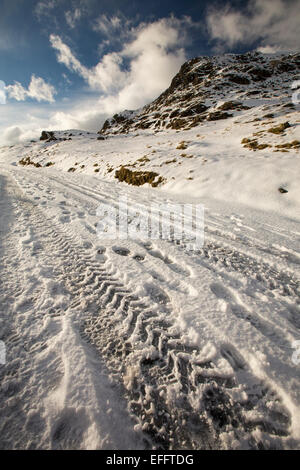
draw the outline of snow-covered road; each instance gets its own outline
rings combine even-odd
[[[136,188],[84,175],[76,175],[48,169],[43,171],[2,164],[0,168],[0,259],[1,275],[0,298],[0,338],[6,345],[6,365],[0,365],[0,448],[107,449],[300,448],[300,411],[299,366],[292,359],[294,341],[300,340],[299,273],[300,223],[289,218],[236,205],[209,200],[194,201],[192,197],[180,198],[152,189]],[[101,203],[117,206],[120,196],[125,196],[133,203],[200,202],[205,204],[205,245],[197,251],[188,251],[184,243],[161,240],[102,240],[97,235],[97,209]]]

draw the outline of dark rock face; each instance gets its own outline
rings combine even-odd
[[[207,121],[214,121],[222,119],[226,119],[233,116],[234,115],[225,112],[217,111],[215,112],[209,113],[207,117]]]
[[[200,114],[207,110],[209,108],[202,103],[198,103],[180,112],[180,116],[183,117],[196,116],[194,115]]]
[[[264,68],[251,68],[249,72],[252,78],[252,80],[257,81],[261,81],[272,76],[272,71],[268,70]]]
[[[250,84],[250,80],[247,77],[234,74],[227,74],[229,75],[225,75],[225,78],[231,82],[236,83],[234,84],[248,85]]]
[[[42,131],[42,133],[40,139],[41,140],[47,140],[49,137],[48,133],[46,131]]]
[[[188,129],[207,121],[229,118],[245,109],[249,109],[241,99],[241,94],[247,101],[247,97],[264,98],[271,98],[272,93],[282,89],[283,85],[287,88],[293,81],[298,79],[300,64],[300,54],[277,55],[276,57],[255,52],[243,54],[227,54],[222,56],[208,57],[204,56],[195,58],[184,63],[171,82],[170,86],[153,102],[136,111],[126,111],[114,115],[111,119],[107,119],[99,133],[100,135],[136,132],[140,130],[157,132],[164,129]],[[227,100],[223,105],[217,106],[217,101],[226,99],[229,93],[232,101]],[[236,92],[238,100],[232,97]],[[232,110],[232,114],[225,112]]]
[[[40,139],[41,141],[45,141],[49,142],[51,141],[55,141],[57,140],[55,136],[54,137],[54,132],[50,131],[42,131],[42,133]]]
[[[237,109],[244,108],[244,107],[241,102],[233,101],[229,101],[224,103],[218,107],[218,110],[225,111],[229,110],[233,110]]]

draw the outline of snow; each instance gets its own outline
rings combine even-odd
[[[2,449],[261,449],[295,449],[300,447],[300,410],[299,365],[293,360],[296,341],[300,341],[299,298],[300,228],[299,147],[283,152],[276,146],[299,139],[299,112],[289,109],[271,119],[265,117],[265,100],[249,100],[246,104],[254,107],[225,120],[203,123],[190,130],[138,131],[125,135],[111,135],[97,141],[98,135],[76,130],[54,132],[58,140],[33,142],[0,148],[0,265],[2,282],[0,288],[0,339],[6,345],[6,365],[0,364],[0,444]],[[201,204],[204,208],[204,246],[190,251],[187,240],[111,238],[99,235],[100,204],[119,209],[119,220],[125,218],[129,225],[135,222],[119,202],[126,197],[130,207],[175,204]],[[147,184],[137,187],[118,182],[114,172],[122,166],[138,171],[154,171],[165,179],[156,189]],[[241,140],[261,131],[259,142],[272,146],[256,152],[242,146]],[[291,126],[279,135],[268,133],[266,129],[288,120]],[[27,156],[41,168],[18,163]],[[277,101],[270,100],[270,106],[277,106]]]
[[[291,149],[287,152],[275,151],[275,145],[300,140],[299,113],[295,111],[276,121],[267,120],[260,123],[259,130],[266,131],[259,139],[259,143],[267,143],[273,147],[253,152],[241,145],[241,139],[250,137],[258,130],[256,122],[249,122],[262,111],[260,107],[248,110],[243,116],[243,122],[237,122],[235,117],[202,125],[195,129],[182,132],[151,133],[143,132],[128,136],[114,136],[98,141],[96,135],[75,131],[55,133],[58,139],[72,134],[71,140],[52,142],[36,142],[29,145],[17,145],[9,149],[5,148],[0,149],[0,159],[17,165],[21,158],[29,156],[33,161],[38,162],[43,166],[54,161],[56,169],[68,170],[74,167],[77,174],[95,175],[95,169],[99,178],[115,181],[115,170],[124,165],[134,171],[154,171],[167,180],[161,189],[170,193],[184,197],[187,193],[199,198],[209,195],[216,199],[231,202],[240,202],[251,207],[283,214],[292,218],[300,218],[299,203],[300,199],[299,172],[299,148]],[[268,133],[267,129],[287,119],[291,125],[282,136]],[[176,149],[183,140],[187,149]],[[283,195],[277,190],[282,187],[289,192]]]
[[[1,289],[2,323],[2,338],[7,347],[7,364],[2,370],[1,440],[3,448],[142,448],[163,445],[169,448],[250,448],[261,444],[267,448],[296,448],[299,442],[299,368],[291,362],[293,342],[299,338],[299,307],[297,303],[299,292],[299,221],[278,213],[207,197],[201,200],[206,206],[204,248],[197,252],[186,251],[184,243],[175,245],[168,241],[101,240],[96,236],[97,208],[101,202],[117,203],[120,196],[126,194],[131,202],[200,201],[193,195],[184,197],[152,188],[136,188],[85,174],[72,174],[55,169],[24,168],[1,163],[1,185],[2,271],[4,283]],[[191,433],[191,418],[208,422]],[[234,418],[224,418],[228,412],[227,399],[232,403]],[[153,427],[161,439],[153,443],[150,438]],[[187,411],[179,407],[184,395],[188,399]],[[184,372],[186,367],[191,371],[188,382]],[[20,407],[27,419],[19,419]],[[184,435],[181,439],[175,417]],[[216,406],[226,411],[214,413]]]

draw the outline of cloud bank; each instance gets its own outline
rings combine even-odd
[[[300,49],[300,36],[299,32],[300,22],[300,9],[298,0],[251,0],[248,3],[244,12],[238,11],[234,9],[228,4],[216,7],[211,7],[207,15],[207,27],[211,38],[217,41],[216,49],[223,50],[239,45],[252,45],[258,41],[259,43],[259,50],[263,52],[271,52],[295,50]]]
[[[47,129],[51,130],[78,129],[93,131],[98,131],[102,123],[108,116],[95,106],[95,98],[90,98],[86,99],[81,97],[77,101],[70,104],[59,104],[54,107],[49,108],[49,105],[42,104],[37,107],[34,103],[24,102],[15,102],[17,103],[8,102],[5,106],[5,116],[0,114],[0,145],[5,145],[16,144],[28,140],[39,138],[42,130]]]

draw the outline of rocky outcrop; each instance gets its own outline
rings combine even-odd
[[[244,54],[229,54],[213,57],[200,57],[190,60],[183,65],[173,79],[168,89],[163,92],[156,100],[137,111],[125,111],[115,115],[106,121],[99,132],[100,135],[135,132],[140,130],[156,132],[166,129],[187,129],[198,125],[205,121],[209,121],[228,118],[248,108],[247,101],[251,98],[270,98],[276,90],[289,87],[293,81],[299,77],[300,67],[300,54],[276,55],[266,55],[256,52]],[[239,99],[228,101],[220,105],[220,101],[226,99],[228,94],[232,95],[236,94]],[[228,113],[229,109],[232,113]]]
[[[55,141],[58,139],[55,136],[53,131],[42,131],[40,139],[41,141],[45,141],[49,142],[51,141]]]

